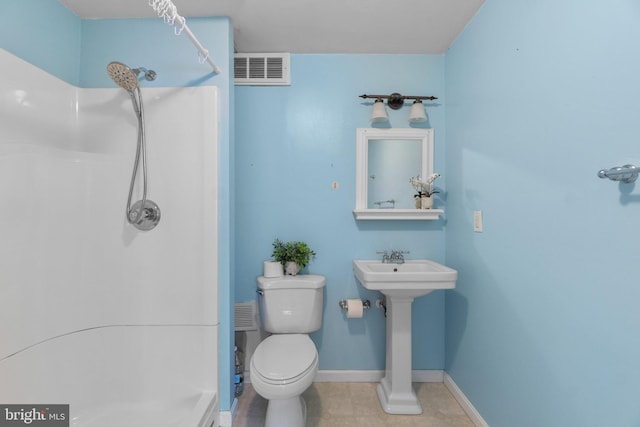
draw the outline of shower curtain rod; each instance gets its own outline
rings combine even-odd
[[[166,23],[173,26],[175,34],[179,35],[184,31],[198,50],[203,59],[200,63],[207,62],[212,66],[214,73],[218,74],[222,71],[209,56],[209,51],[205,49],[190,29],[186,23],[186,19],[182,16],[178,14],[177,9],[171,0],[149,0],[149,5],[157,12],[158,16],[163,18]]]

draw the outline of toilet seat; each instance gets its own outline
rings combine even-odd
[[[294,383],[317,369],[318,361],[318,356],[316,348],[312,340],[305,334],[284,334],[280,335],[272,335],[259,344],[254,353],[252,360],[252,366],[265,384],[282,385]]]

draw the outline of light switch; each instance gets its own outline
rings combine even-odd
[[[474,232],[479,232],[480,234],[483,230],[483,228],[482,211],[478,210],[477,210],[473,212],[474,218]]]

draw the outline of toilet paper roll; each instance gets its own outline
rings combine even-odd
[[[362,300],[358,299],[347,299],[347,318],[363,318],[363,305]]]
[[[263,268],[263,276],[266,278],[283,277],[283,267],[280,262],[272,261],[264,261]]]

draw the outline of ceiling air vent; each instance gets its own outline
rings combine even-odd
[[[290,85],[290,53],[236,53],[234,60],[234,81],[236,85]]]

